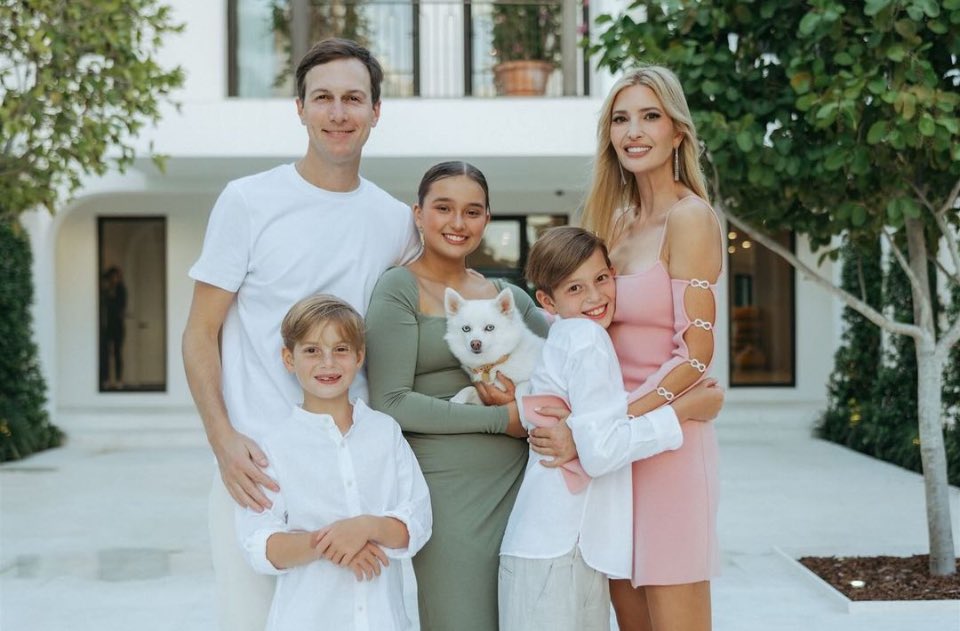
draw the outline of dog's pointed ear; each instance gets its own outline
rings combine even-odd
[[[497,305],[503,315],[509,315],[514,309],[515,305],[512,292],[509,288],[505,288],[500,292],[496,298]]]
[[[461,307],[464,301],[461,295],[455,290],[449,287],[446,287],[444,295],[444,305],[447,316],[451,316],[457,314]]]

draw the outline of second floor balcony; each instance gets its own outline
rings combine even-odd
[[[356,0],[229,0],[229,96],[252,98],[289,97],[294,94],[293,70],[296,62],[316,40],[334,36],[351,38],[370,48],[384,68],[383,96],[389,98],[418,97],[433,98],[490,97],[505,95],[586,96],[590,94],[589,67],[579,43],[589,24],[588,8],[583,0],[484,0],[480,1]],[[542,77],[528,75],[526,61],[536,61],[532,69]],[[519,76],[521,84],[512,83]]]

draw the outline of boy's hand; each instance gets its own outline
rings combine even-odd
[[[389,565],[389,560],[380,546],[368,541],[347,566],[354,574],[357,581],[372,580],[381,574],[381,568]]]
[[[316,551],[317,555],[343,567],[347,567],[370,540],[371,527],[365,515],[337,521],[315,532],[311,542]]]
[[[239,505],[250,508],[259,513],[273,505],[263,492],[261,486],[269,488],[274,491],[280,491],[277,483],[263,472],[262,468],[268,465],[267,459],[254,440],[241,433],[235,431],[212,444],[225,488]]]
[[[553,458],[550,460],[541,460],[540,464],[549,468],[559,467],[575,459],[578,455],[571,431],[564,420],[569,414],[561,408],[545,408],[540,409],[541,414],[551,410],[562,411],[564,415],[560,423],[552,427],[537,427],[531,431],[528,441],[535,452],[543,456]]]
[[[708,378],[698,384],[671,404],[679,420],[710,421],[717,417],[723,405],[725,397],[724,389],[720,387],[715,379]]]

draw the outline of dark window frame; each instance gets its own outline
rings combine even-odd
[[[796,329],[797,323],[796,268],[788,262],[773,254],[789,267],[789,287],[791,299],[789,334],[791,349],[791,359],[790,364],[791,380],[743,383],[735,383],[734,378],[734,365],[733,340],[734,330],[732,314],[735,297],[734,275],[732,265],[727,265],[726,274],[728,291],[726,308],[727,322],[728,375],[730,388],[795,388],[797,384],[797,350]],[[796,253],[796,233],[791,230],[788,234],[788,245],[791,252]],[[754,247],[765,247],[757,242],[753,240]],[[756,295],[756,287],[752,291]]]
[[[168,227],[167,217],[162,215],[102,215],[97,217],[97,250],[95,280],[98,293],[97,306],[96,332],[98,356],[97,392],[102,394],[133,393],[167,393],[169,389],[168,334],[168,289],[167,285],[168,241]],[[163,313],[163,341],[161,354],[163,381],[161,386],[149,386],[125,387],[117,389],[106,388],[100,378],[101,372],[102,351],[101,324],[103,316],[99,296],[101,277],[105,271],[104,252],[104,228],[107,223],[142,223],[149,221],[161,221],[163,236],[162,260],[160,265],[161,275],[161,306]]]

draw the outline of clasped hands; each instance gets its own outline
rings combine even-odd
[[[366,515],[337,521],[312,533],[311,544],[317,555],[317,559],[325,559],[353,571],[357,581],[370,580],[380,575],[382,567],[389,566],[389,560],[381,547],[370,540],[371,529]]]

